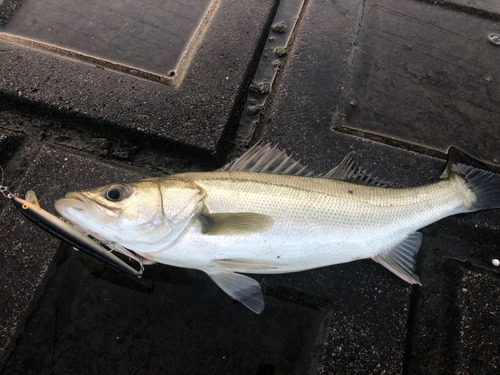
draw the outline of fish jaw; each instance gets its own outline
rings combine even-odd
[[[73,192],[68,194],[62,199],[58,200],[55,204],[56,210],[64,216],[64,213],[69,216],[72,214],[68,214],[68,209],[71,208],[79,212],[93,214],[102,222],[108,224],[110,223],[119,216],[115,209],[112,209],[99,204],[87,198],[84,193]]]
[[[114,211],[101,205],[100,205],[89,199],[82,193],[68,193],[65,197],[55,202],[54,207],[62,217],[73,224],[82,231],[89,233],[95,237],[103,240],[103,234],[107,231],[108,235],[111,234],[109,225],[117,218],[118,214]]]
[[[132,219],[120,217],[120,210],[116,208],[107,207],[88,197],[86,192],[78,193],[73,192],[67,194],[65,198],[58,200],[54,205],[57,211],[66,219],[84,231],[101,240],[108,242],[122,244],[141,235],[143,236],[152,231],[161,225],[162,221],[161,217],[144,224]],[[154,240],[157,238],[148,238],[148,241]]]

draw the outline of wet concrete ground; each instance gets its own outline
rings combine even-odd
[[[67,192],[150,176],[216,169],[258,140],[281,144],[317,172],[327,172],[351,150],[359,151],[361,163],[390,179],[398,188],[428,183],[442,171],[447,146],[461,145],[500,172],[499,94],[498,87],[500,48],[493,37],[500,34],[500,9],[494,1],[305,0],[297,18],[284,1],[236,2],[213,1],[210,18],[191,44],[189,58],[180,61],[177,75],[164,81],[104,64],[89,65],[86,59],[10,43],[7,35],[0,44],[0,161],[12,191],[21,194],[33,188],[43,207],[53,212],[53,202]],[[500,365],[498,324],[500,276],[491,260],[500,258],[499,233],[500,209],[446,218],[421,230],[424,238],[418,258],[418,273],[423,285],[411,287],[370,259],[293,274],[257,276],[264,290],[266,309],[258,316],[225,295],[212,281],[196,272],[163,265],[147,266],[144,280],[136,280],[108,268],[66,246],[24,220],[5,199],[0,200],[0,224],[0,344],[1,374],[93,374],[98,373],[159,374],[496,374]],[[250,89],[252,83],[262,84],[257,64],[272,61],[279,67],[265,99]],[[272,57],[276,23],[292,28],[285,55]],[[8,24],[23,1],[0,2],[1,24]],[[251,110],[252,127],[244,126],[249,106]]]

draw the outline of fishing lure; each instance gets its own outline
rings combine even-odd
[[[108,250],[55,216],[41,208],[36,197],[35,193],[31,190],[27,192],[25,200],[9,192],[8,187],[3,186],[3,169],[2,172],[2,182],[0,185],[0,193],[13,202],[14,206],[27,218],[35,224],[57,238],[68,243],[75,248],[116,269],[141,278],[144,268],[141,263],[141,269],[138,271],[114,255]]]

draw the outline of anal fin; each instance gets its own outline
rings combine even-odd
[[[263,310],[265,305],[260,284],[255,280],[247,276],[231,272],[221,272],[217,273],[207,273],[219,287],[232,298],[240,302],[255,313],[260,314]]]
[[[422,234],[418,232],[414,232],[408,236],[405,240],[392,249],[382,254],[379,254],[372,258],[375,261],[381,264],[395,274],[410,284],[421,284],[418,276],[414,273],[416,260],[415,258],[421,245],[422,239]]]

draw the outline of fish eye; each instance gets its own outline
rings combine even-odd
[[[124,199],[127,195],[127,189],[125,186],[121,185],[114,185],[109,188],[105,194],[106,199],[110,201],[119,201]]]

